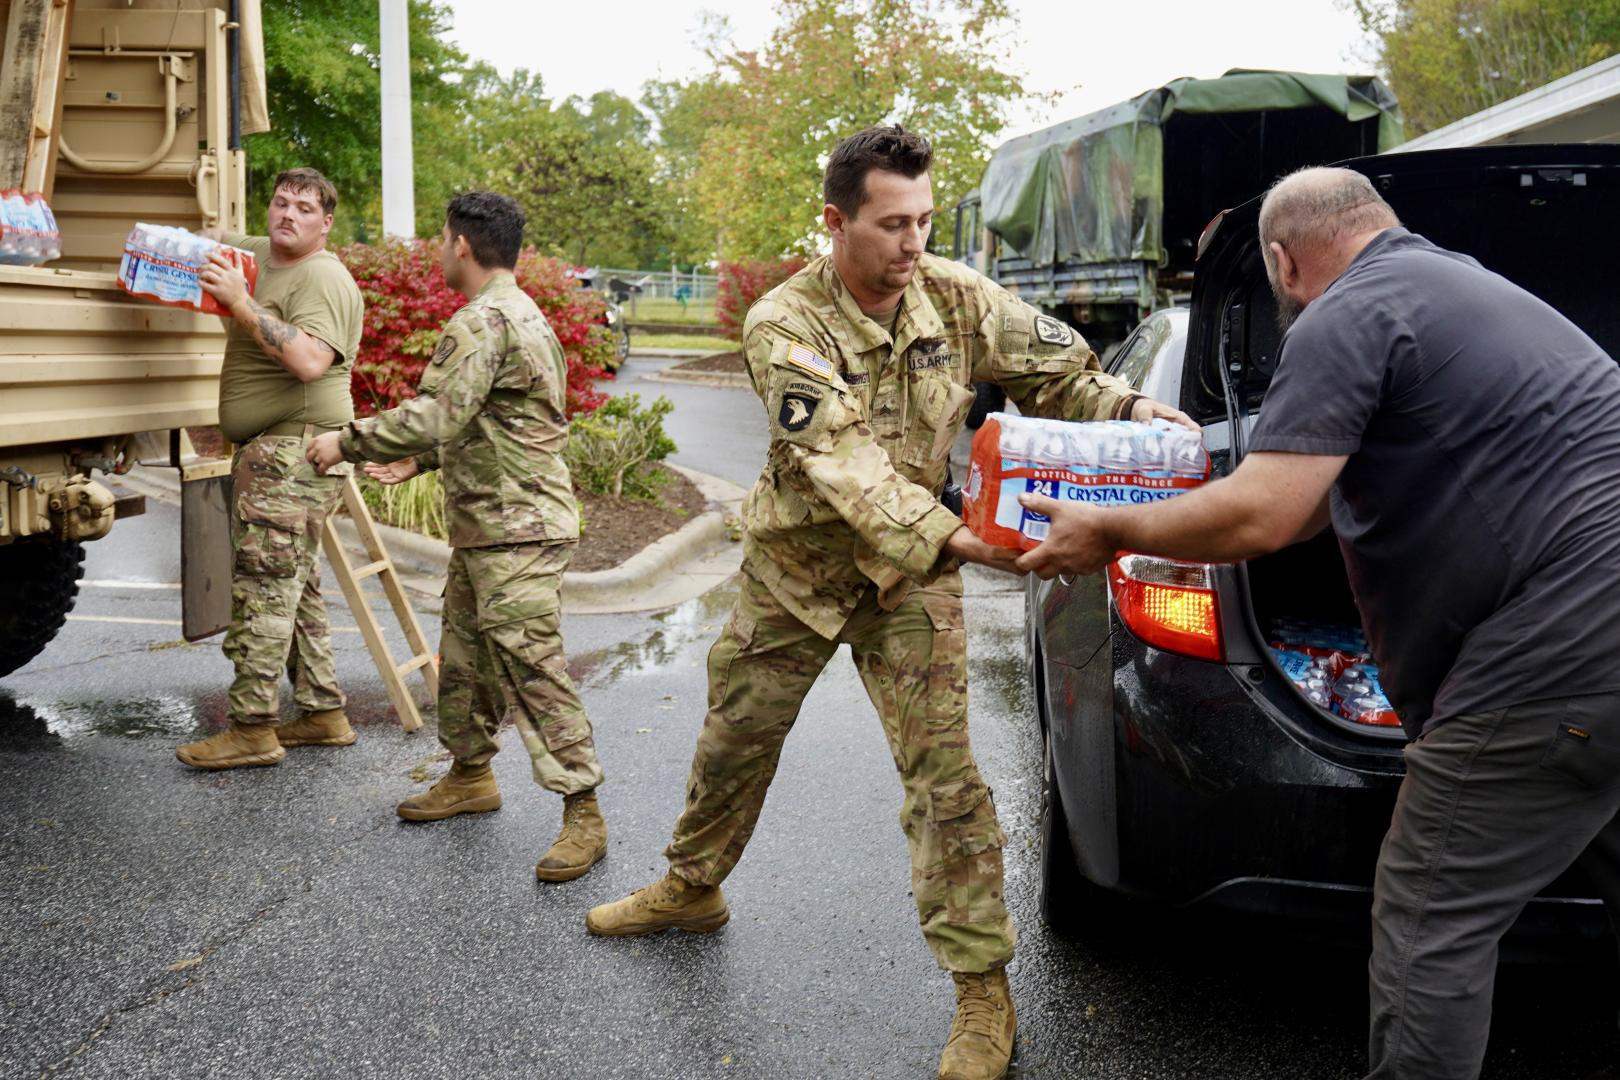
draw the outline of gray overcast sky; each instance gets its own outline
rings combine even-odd
[[[1022,74],[1029,89],[1063,93],[1055,108],[1025,108],[1015,115],[1007,137],[1103,107],[1180,76],[1213,77],[1233,67],[1272,68],[1318,72],[1368,72],[1370,50],[1353,17],[1332,0],[1012,0],[1020,24],[1005,58],[1006,66]],[[596,0],[550,0],[522,5],[505,0],[452,0],[455,40],[466,52],[507,72],[522,66],[541,73],[548,91],[560,97],[609,89],[637,99],[643,82],[655,78],[679,78],[705,71],[707,61],[692,43],[705,9],[728,17],[737,48],[758,48],[776,24],[774,5],[762,0]]]

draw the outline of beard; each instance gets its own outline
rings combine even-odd
[[[1276,320],[1279,332],[1285,334],[1297,319],[1303,310],[1303,305],[1285,294],[1276,283],[1272,282],[1272,290],[1276,306]]]

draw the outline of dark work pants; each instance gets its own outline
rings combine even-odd
[[[1487,1041],[1499,941],[1532,897],[1580,858],[1620,927],[1620,693],[1532,703],[1446,721],[1405,750],[1406,774],[1377,866],[1373,903],[1373,946],[1370,967],[1370,1071],[1367,1080],[1470,1080],[1478,1076]]]

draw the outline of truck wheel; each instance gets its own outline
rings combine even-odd
[[[976,430],[981,426],[990,413],[1005,409],[1006,399],[1005,392],[997,384],[989,382],[974,383],[975,399],[970,408],[966,422],[968,427]]]
[[[80,542],[59,542],[31,540],[0,546],[0,678],[10,674],[34,659],[61,629],[76,600],[79,580],[83,574],[84,547]]]

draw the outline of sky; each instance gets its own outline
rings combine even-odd
[[[1214,77],[1235,66],[1309,71],[1371,73],[1370,47],[1340,0],[1011,0],[1017,24],[1003,66],[1022,75],[1028,90],[1059,93],[1055,106],[1033,104],[1016,109],[1004,139],[1107,106],[1181,76]],[[507,73],[520,66],[539,72],[550,95],[587,95],[606,88],[638,100],[642,84],[651,79],[679,79],[707,71],[708,62],[695,43],[706,11],[722,15],[731,23],[733,45],[744,50],[762,46],[777,22],[773,5],[764,0],[611,0],[596,3],[550,0],[519,5],[507,0],[449,0],[454,16],[452,35],[459,48]]]

